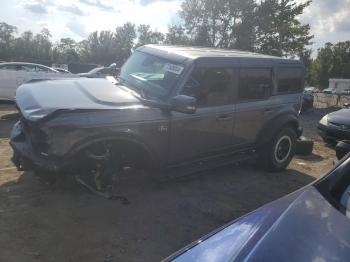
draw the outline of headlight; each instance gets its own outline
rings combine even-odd
[[[324,126],[328,125],[328,115],[325,116],[321,119],[319,123],[322,125],[326,125]]]

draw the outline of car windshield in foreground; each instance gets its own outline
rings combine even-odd
[[[171,90],[177,83],[184,68],[184,66],[159,57],[136,51],[128,60],[121,69],[120,76],[120,81],[129,87],[134,89],[143,95],[158,99],[161,99],[168,95]]]

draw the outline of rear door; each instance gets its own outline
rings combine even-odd
[[[190,160],[220,153],[230,149],[232,146],[232,135],[234,123],[235,109],[233,102],[234,89],[237,78],[237,70],[230,67],[223,66],[211,67],[205,66],[197,66],[193,71],[181,93],[182,94],[197,98],[197,109],[196,113],[191,115],[173,112],[171,120],[170,157],[170,164],[175,164],[183,161]]]
[[[280,64],[275,67],[276,84],[276,88],[273,93],[274,100],[278,100],[283,106],[285,108],[289,110],[293,110],[296,115],[301,108],[302,98],[302,92],[304,87],[305,77],[305,70],[303,66],[290,64]]]
[[[243,67],[239,69],[239,81],[236,96],[236,123],[234,129],[234,143],[238,146],[252,145],[255,141],[265,121],[266,116],[272,113],[278,105],[271,104],[270,96],[273,85],[272,74],[272,67]]]

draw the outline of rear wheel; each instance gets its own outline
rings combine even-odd
[[[261,167],[270,171],[279,171],[283,170],[288,166],[292,159],[295,152],[296,138],[296,132],[291,128],[284,128],[278,132],[276,136],[272,140],[272,141],[260,149],[258,161]]]

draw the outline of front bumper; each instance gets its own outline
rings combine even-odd
[[[350,130],[345,129],[341,129],[338,127],[333,126],[329,124],[327,126],[325,125],[319,124],[318,127],[318,134],[325,140],[335,142],[343,140],[350,140]]]
[[[26,133],[23,130],[19,121],[14,126],[11,133],[11,137],[10,144],[13,150],[13,154],[12,161],[18,170],[29,171],[42,171],[58,173],[68,164],[63,161],[58,161],[57,159],[53,159],[49,156],[47,154],[35,152],[32,146],[30,139]]]

